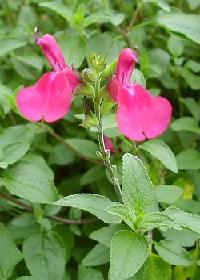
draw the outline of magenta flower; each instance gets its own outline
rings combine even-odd
[[[167,128],[171,120],[172,108],[169,102],[166,98],[152,96],[142,85],[130,83],[130,77],[133,70],[134,66],[137,61],[137,57],[131,49],[124,49],[121,53],[119,57],[117,67],[116,74],[111,81],[109,87],[109,91],[112,98],[117,101],[118,105],[117,114],[117,121],[119,129],[125,136],[132,140],[138,141],[142,141],[146,139],[151,139],[161,135]]]
[[[104,135],[103,139],[104,138],[105,147],[108,151],[109,149],[111,153],[115,153],[115,148],[113,144],[111,139],[105,135]]]
[[[41,78],[36,82],[36,84],[30,87],[24,88],[18,93],[17,98],[17,103],[20,113],[27,119],[34,122],[38,121],[43,120],[49,123],[54,122],[62,118],[69,112],[72,96],[75,89],[79,83],[79,79],[77,75],[66,63],[60,48],[57,43],[54,37],[50,35],[46,34],[40,38],[36,42],[41,48],[44,54],[48,60],[54,71],[43,74]]]

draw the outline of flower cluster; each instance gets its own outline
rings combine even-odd
[[[120,131],[127,137],[132,140],[139,141],[154,138],[160,135],[165,131],[169,124],[171,119],[172,109],[168,100],[160,96],[156,97],[151,95],[142,85],[130,82],[131,75],[138,60],[137,55],[129,48],[125,48],[119,56],[115,75],[112,78],[108,85],[108,91],[113,101],[117,103],[117,123]],[[77,73],[67,65],[61,50],[53,36],[47,34],[39,38],[36,42],[41,48],[54,71],[46,73],[32,86],[22,89],[18,94],[17,99],[17,103],[20,113],[27,119],[34,122],[43,120],[49,123],[54,122],[64,117],[69,111],[72,98],[74,91],[81,82]]]

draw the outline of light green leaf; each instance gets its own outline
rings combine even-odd
[[[171,35],[168,41],[168,48],[170,52],[174,57],[178,57],[182,55],[184,48],[182,40],[178,37],[173,35]]]
[[[140,84],[144,86],[146,89],[146,82],[143,74],[140,70],[136,69],[135,68],[131,76],[131,82]]]
[[[186,250],[176,243],[173,242],[168,240],[163,240],[160,242],[155,244],[155,248],[160,257],[165,261],[171,264],[172,265],[180,265],[189,266],[193,264],[193,260],[191,259],[190,255]]]
[[[157,211],[158,206],[155,197],[151,181],[143,164],[139,158],[130,154],[126,153],[123,157],[123,166],[122,171],[123,175],[122,182],[122,193],[123,199],[125,203],[128,207],[132,209],[136,215],[141,213]]]
[[[4,114],[8,114],[10,110],[13,106],[14,102],[15,104],[14,96],[11,89],[2,84],[0,84],[0,114],[2,117],[3,119],[4,115]]]
[[[25,156],[18,162],[11,167],[4,171],[2,178],[2,184],[7,188],[9,192],[22,198],[29,200],[33,202],[46,203],[50,203],[54,202],[57,198],[57,192],[53,183],[54,177],[53,173],[46,163],[42,157],[33,154],[29,154]]]
[[[95,231],[90,234],[90,238],[97,241],[102,244],[108,247],[110,247],[110,243],[113,236],[117,231],[124,229],[123,226],[124,225],[113,225],[115,224],[104,227],[103,227]]]
[[[169,218],[165,213],[157,212],[153,212],[146,214],[142,219],[138,225],[138,228],[144,231],[148,231],[154,229],[154,228],[158,228],[162,230],[163,231],[165,231],[171,228],[178,230],[181,230],[181,227],[172,220],[174,219]]]
[[[180,187],[172,185],[159,185],[157,186],[156,186],[154,190],[155,190],[155,194],[158,201],[158,202],[163,203],[171,204],[175,202],[181,197],[183,193],[183,189]]]
[[[197,103],[199,102],[196,102],[193,98],[189,98],[189,97],[187,98],[181,98],[181,102],[185,103],[184,104],[190,112],[194,117],[196,120],[200,120],[200,112],[199,108],[200,104]]]
[[[96,181],[100,178],[104,176],[105,174],[105,168],[102,166],[94,166],[92,167],[84,173],[80,180],[80,184],[84,186],[85,185],[92,183]]]
[[[84,158],[91,160],[96,160],[98,159],[96,155],[96,150],[97,152],[98,148],[97,144],[90,140],[80,139],[70,138],[72,139],[67,139],[65,140],[66,142],[71,148],[73,150],[79,155]]]
[[[2,134],[0,134],[0,167],[5,169],[6,168],[11,164],[15,163],[17,161],[26,154],[29,149],[31,141],[33,137],[33,130],[27,125],[18,125],[20,126],[8,127],[8,128],[4,130]]]
[[[144,0],[144,3],[154,3],[159,7],[165,11],[170,12],[170,7],[166,1],[164,0]]]
[[[20,10],[19,12],[18,19],[18,24],[22,26],[27,29],[28,28],[32,31],[36,25],[37,23],[37,16],[35,12],[34,8],[28,5],[23,5]]]
[[[174,220],[174,222],[180,225],[200,234],[200,216],[187,213],[177,208],[173,207],[170,207],[165,210],[165,214],[170,217],[170,218]]]
[[[66,5],[62,5],[61,3],[55,2],[43,2],[38,5],[42,7],[48,8],[54,12],[58,14],[67,20],[69,23],[72,22],[73,16],[73,12],[69,9],[68,9]]]
[[[194,119],[190,117],[183,117],[181,118],[176,120],[171,124],[171,128],[175,131],[190,131],[195,133],[200,134],[200,127],[198,127],[198,122]]]
[[[138,234],[131,231],[126,230],[122,230],[117,232],[112,239],[111,244],[110,270],[110,279],[113,280],[126,279],[134,275],[142,266],[146,260],[148,256],[148,245],[146,239],[142,236]]]
[[[191,89],[195,90],[199,90],[200,88],[200,82],[199,75],[192,73],[188,68],[184,67],[183,67],[180,72],[180,74],[185,80]]]
[[[59,201],[55,202],[56,205],[67,206],[74,207],[82,210],[87,211],[96,216],[100,219],[106,223],[120,223],[121,219],[106,212],[107,208],[113,205],[113,202],[112,202],[107,198],[103,196],[95,194],[74,194],[76,195],[71,195],[59,200]]]
[[[19,251],[10,235],[10,234],[6,227],[4,227],[1,223],[0,225],[0,279],[4,280],[9,279],[13,272],[14,268],[17,264],[22,258],[22,255],[20,251]]]
[[[73,162],[75,156],[72,150],[65,145],[63,144],[58,144],[54,146],[49,157],[49,160],[48,160],[50,164],[65,165],[67,165]]]
[[[122,23],[122,22],[124,19],[124,14],[111,12],[107,13],[105,11],[103,12],[94,13],[86,17],[84,21],[84,27],[87,27],[92,24],[96,23],[100,24],[109,22],[116,26],[117,26]]]
[[[109,248],[104,245],[100,244],[97,244],[84,258],[82,261],[82,264],[85,266],[95,266],[102,265],[108,263],[109,263],[110,257],[110,252]]]
[[[199,239],[199,234],[190,230],[186,228],[182,228],[181,232],[179,229],[179,231],[172,229],[167,230],[167,231],[162,233],[163,236],[168,240],[170,240],[174,242],[179,244],[181,246],[186,247],[190,247],[194,246],[195,241],[198,239]],[[178,235],[178,239],[177,237]]]
[[[126,224],[134,230],[134,223],[136,219],[136,217],[134,213],[130,208],[123,204],[117,203],[116,204],[106,209],[107,212],[113,215],[115,215],[122,219]]]
[[[78,280],[104,280],[102,273],[99,270],[95,269],[87,268],[83,266],[79,266],[78,271]]]
[[[189,169],[187,170],[194,169],[200,169],[200,153],[196,150],[192,149],[188,149],[181,152],[177,155],[176,156],[177,163],[178,165],[178,169],[184,169],[182,170]]]
[[[158,16],[157,21],[158,24],[163,26],[170,30],[181,34],[185,36],[189,39],[197,43],[200,43],[200,35],[199,31],[200,19],[200,15],[190,14],[179,13],[176,13],[172,14],[162,14]]]
[[[30,276],[21,276],[23,277],[19,277],[15,280],[38,280],[40,279]],[[43,279],[41,280],[45,280],[47,279]]]
[[[189,5],[191,10],[194,10],[200,6],[200,0],[187,0],[187,1]]]
[[[188,60],[185,65],[185,67],[186,67],[191,70],[195,73],[199,73],[200,71],[200,63],[197,62],[192,60]]]
[[[169,146],[162,141],[157,139],[153,139],[155,140],[151,140],[147,141],[141,145],[139,146],[144,150],[145,150],[151,154],[154,157],[161,161],[165,167],[174,172],[177,173],[178,171],[176,160],[174,155]]]
[[[16,49],[21,48],[25,46],[26,46],[27,42],[22,39],[3,39],[5,40],[1,40],[0,45],[0,57],[3,56],[7,55],[7,54]]]
[[[30,272],[33,276],[39,279],[49,279],[47,280],[63,279],[65,268],[66,253],[64,245],[59,236],[54,232],[47,232],[49,233],[41,232],[43,233],[34,234],[24,241],[23,246],[23,253],[26,265]]]

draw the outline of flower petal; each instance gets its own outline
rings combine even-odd
[[[121,87],[119,91],[119,104],[117,114],[117,120],[120,131],[126,136],[131,139],[137,141],[142,141],[146,138],[151,139],[156,137],[162,134],[167,128],[169,124],[171,119],[172,109],[170,104],[168,100],[162,97],[157,97],[151,96],[149,92],[143,87],[140,85],[136,84],[128,87]]]

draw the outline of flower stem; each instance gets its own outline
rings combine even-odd
[[[117,170],[116,166],[111,164],[110,157],[110,150],[107,150],[105,145],[104,138],[102,121],[101,108],[101,101],[102,101],[99,95],[100,95],[100,85],[101,79],[99,74],[99,77],[96,83],[95,88],[95,97],[94,104],[95,112],[98,122],[98,127],[97,125],[98,133],[98,140],[100,149],[101,157],[105,166],[106,167],[111,179],[114,186],[115,191],[119,201],[120,202],[122,203],[122,196],[121,189],[118,178],[117,174]]]

